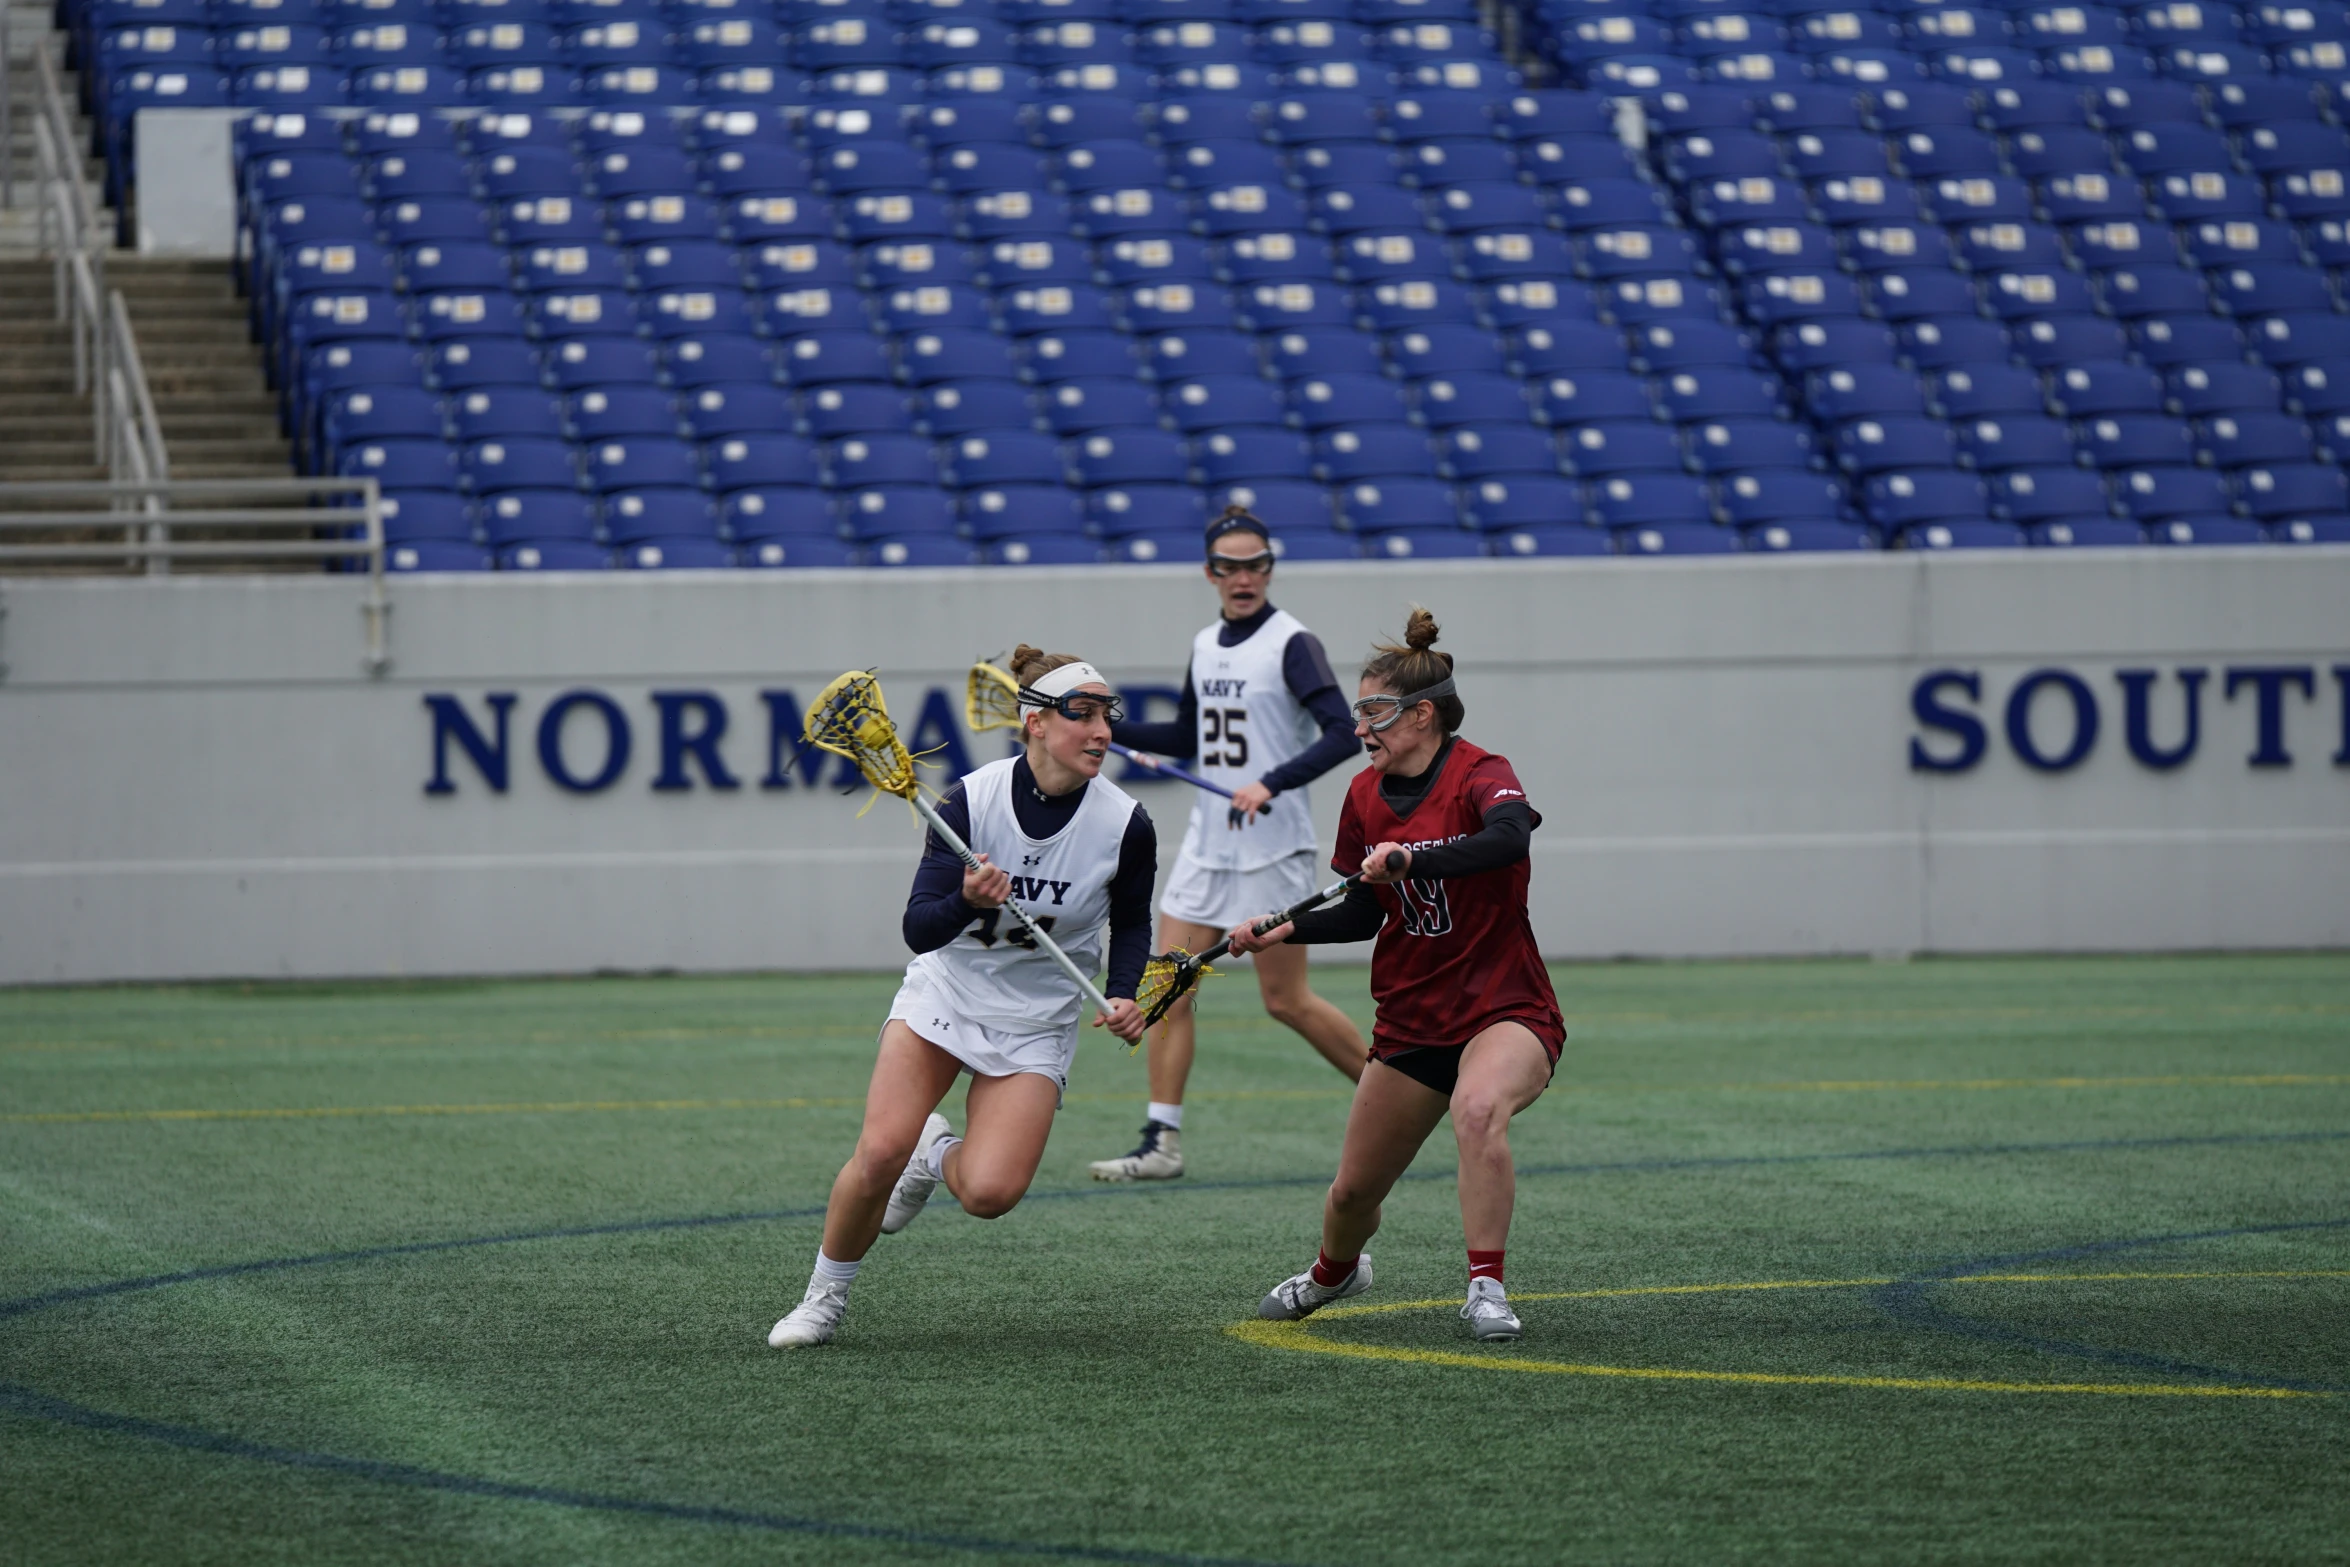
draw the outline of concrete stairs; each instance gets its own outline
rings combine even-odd
[[[66,325],[55,319],[52,269],[49,262],[22,256],[0,258],[0,481],[93,480],[107,477],[98,463],[89,399],[75,393],[71,341]]]
[[[290,446],[278,429],[275,398],[268,390],[259,347],[249,341],[246,303],[236,295],[230,261],[138,257],[118,254],[108,261],[108,284],[123,293],[159,417],[174,478],[288,477],[293,474]]]
[[[16,181],[13,203],[0,188],[0,253],[32,249],[38,238],[38,193],[32,182],[36,163],[33,120],[40,93],[33,57],[38,50],[49,50],[53,62],[64,60],[65,36],[52,28],[52,7],[44,0],[0,0],[7,22],[7,55],[5,66],[13,109],[11,130],[0,143],[0,157],[12,158]],[[89,188],[90,203],[104,231],[111,235],[116,216],[105,208],[99,164],[87,154],[92,143],[90,122],[72,99],[77,87],[73,76],[60,68],[60,77],[68,95],[76,145],[92,178]]]

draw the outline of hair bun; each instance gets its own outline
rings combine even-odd
[[[1408,619],[1405,630],[1405,644],[1414,651],[1426,651],[1434,647],[1439,637],[1439,628],[1432,615],[1424,608],[1415,606]]]

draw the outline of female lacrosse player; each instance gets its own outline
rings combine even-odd
[[[1530,832],[1540,823],[1508,762],[1456,735],[1464,716],[1449,655],[1433,652],[1438,627],[1425,610],[1412,611],[1403,646],[1381,645],[1363,671],[1353,715],[1370,764],[1351,784],[1338,829],[1334,868],[1362,876],[1343,901],[1258,936],[1248,923],[1231,932],[1235,950],[1375,938],[1372,986],[1377,1009],[1371,1063],[1359,1082],[1324,1215],[1321,1253],[1311,1269],[1281,1283],[1261,1302],[1261,1317],[1291,1320],[1370,1287],[1373,1269],[1363,1247],[1380,1226],[1381,1202],[1449,1109],[1459,1150],[1458,1183],[1471,1278],[1463,1315],[1480,1340],[1515,1340],[1523,1332],[1503,1289],[1503,1260],[1515,1193],[1507,1123],[1545,1090],[1564,1044],[1565,1026],[1527,918]],[[1400,871],[1385,868],[1394,850],[1405,856]]]
[[[1114,736],[1122,743],[1189,762],[1199,774],[1234,791],[1231,804],[1197,790],[1183,846],[1161,905],[1160,946],[1200,951],[1243,915],[1296,902],[1314,887],[1316,842],[1305,785],[1355,754],[1352,718],[1319,638],[1265,597],[1275,562],[1265,525],[1242,507],[1231,506],[1207,528],[1206,576],[1221,598],[1222,617],[1195,637],[1178,716],[1169,723],[1121,723]],[[1150,1102],[1140,1145],[1128,1154],[1090,1165],[1097,1180],[1150,1180],[1182,1176],[1182,1099],[1196,1049],[1193,1004],[1187,996],[1151,1036],[1148,1058]],[[1254,963],[1265,1008],[1352,1080],[1363,1072],[1365,1043],[1350,1018],[1309,988],[1306,951],[1283,947],[1260,955]]]
[[[913,1220],[941,1181],[974,1217],[996,1218],[1017,1205],[1035,1174],[1076,1048],[1081,999],[1074,985],[1002,906],[1014,898],[1088,974],[1102,962],[1106,922],[1109,1011],[1094,1022],[1132,1044],[1144,1029],[1133,998],[1149,955],[1149,913],[1156,866],[1156,833],[1141,806],[1099,773],[1120,705],[1100,673],[1079,659],[1022,645],[1011,657],[1020,692],[1025,753],[978,768],[946,792],[938,813],[983,863],[969,870],[932,834],[902,921],[905,940],[916,953],[882,1030],[858,1145],[833,1186],[821,1245],[804,1299],[768,1335],[776,1348],[826,1343],[835,1334],[861,1261],[879,1233],[896,1233]],[[936,1109],[961,1072],[971,1073],[966,1134],[958,1138]]]

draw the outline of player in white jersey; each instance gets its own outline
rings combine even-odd
[[[902,924],[914,956],[882,1030],[858,1145],[833,1185],[820,1248],[805,1296],[769,1333],[773,1348],[822,1344],[834,1337],[863,1257],[879,1235],[904,1229],[942,1181],[968,1214],[994,1219],[1017,1205],[1035,1175],[1075,1051],[1083,1000],[1076,986],[1001,907],[1014,898],[1086,973],[1108,961],[1103,989],[1112,1006],[1094,1022],[1130,1044],[1143,1034],[1142,1016],[1133,999],[1149,954],[1149,910],[1156,868],[1155,830],[1138,802],[1098,774],[1120,709],[1111,688],[1090,664],[1023,645],[1012,656],[1023,713],[1024,753],[978,768],[946,792],[938,813],[984,863],[970,871],[934,836],[929,838]],[[937,1107],[963,1072],[972,1074],[966,1135],[957,1138]]]
[[[1201,776],[1234,791],[1231,802],[1196,789],[1186,836],[1161,904],[1160,946],[1201,951],[1239,921],[1305,898],[1319,881],[1319,853],[1306,786],[1310,780],[1360,755],[1351,712],[1318,637],[1266,598],[1275,561],[1266,525],[1235,505],[1208,526],[1205,574],[1221,600],[1222,616],[1195,637],[1180,712],[1172,723],[1121,722],[1114,734],[1121,743],[1184,760]],[[1101,1180],[1171,1179],[1183,1175],[1182,1100],[1196,1045],[1192,1001],[1187,996],[1170,1012],[1149,1043],[1150,1102],[1140,1145],[1125,1156],[1093,1162],[1090,1172]],[[1253,960],[1268,1015],[1294,1029],[1350,1080],[1360,1079],[1368,1052],[1361,1033],[1342,1011],[1310,990],[1304,947],[1269,947]]]

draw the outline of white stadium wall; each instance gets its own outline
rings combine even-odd
[[[0,588],[0,980],[891,967],[917,832],[903,807],[809,783],[793,766],[789,713],[846,665],[877,665],[903,725],[991,756],[954,726],[967,662],[1022,639],[1083,653],[1131,687],[1172,687],[1212,597],[1188,569],[419,577],[394,581],[390,671],[363,673],[360,587],[350,578],[17,579]],[[1513,758],[1538,807],[1534,921],[1556,956],[2309,947],[2350,945],[2350,551],[2278,549],[1290,567],[1274,596],[1323,634],[1343,675],[1416,599],[1434,609],[1461,664],[1471,737]],[[1182,785],[1140,785],[1171,854],[1190,800]],[[1314,791],[1326,844],[1342,777]],[[2183,752],[2187,686],[2194,685],[2197,742]]]

